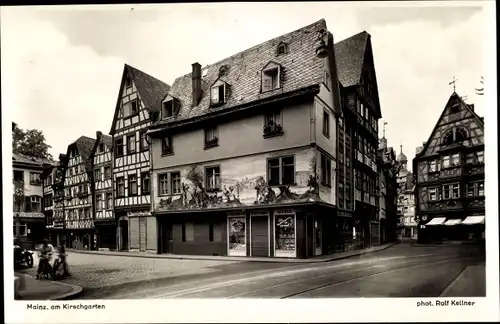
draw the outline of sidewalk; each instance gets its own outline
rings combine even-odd
[[[471,266],[466,267],[448,286],[440,295],[440,297],[486,297],[486,272],[485,265],[483,262],[482,264]]]
[[[18,300],[64,300],[74,298],[82,292],[82,287],[74,285],[47,280],[37,280],[31,276],[19,273],[15,273],[15,277],[19,277],[18,289],[18,293],[15,299]]]
[[[183,255],[165,254],[154,254],[150,252],[129,252],[107,251],[91,251],[85,250],[67,249],[68,252],[77,253],[103,255],[147,258],[164,259],[193,260],[209,260],[226,261],[257,262],[293,263],[309,263],[326,262],[348,258],[387,249],[398,243],[391,243],[387,244],[375,246],[366,249],[344,252],[337,253],[315,257],[307,259],[279,258],[253,257],[212,256]]]

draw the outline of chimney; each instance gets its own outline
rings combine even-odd
[[[198,105],[201,98],[201,65],[197,62],[193,64],[192,65],[192,105],[193,107]]]
[[[97,131],[96,134],[96,138],[98,138],[102,136],[102,132],[101,131]]]

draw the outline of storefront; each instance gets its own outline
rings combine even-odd
[[[113,219],[100,220],[96,219],[95,222],[97,240],[97,244],[96,246],[98,250],[106,251],[110,251],[116,250],[116,221]]]
[[[330,219],[335,215],[330,208],[321,210],[313,209],[309,206],[306,208],[302,207],[294,208],[262,208],[246,210],[187,212],[182,213],[176,212],[156,214],[158,221],[158,253],[197,255],[214,255],[243,257],[307,258],[325,254],[325,245],[332,244],[335,222],[325,222],[330,229],[330,235],[324,235],[325,219]]]

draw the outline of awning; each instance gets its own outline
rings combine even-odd
[[[466,219],[461,223],[465,225],[483,224],[484,224],[485,220],[485,216],[483,215],[481,216],[470,216],[466,217]]]
[[[463,221],[460,219],[451,219],[447,220],[444,224],[444,225],[451,226],[460,224]]]
[[[435,218],[434,218],[426,224],[425,223],[426,227],[428,225],[442,225],[446,219],[445,217],[437,217]]]

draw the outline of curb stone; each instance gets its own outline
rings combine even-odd
[[[398,241],[384,245],[375,247],[368,251],[359,250],[359,252],[343,256],[333,256],[329,258],[319,259],[277,259],[271,258],[263,260],[264,259],[222,259],[199,256],[182,256],[166,255],[158,256],[158,254],[126,254],[129,252],[120,252],[102,253],[102,251],[92,251],[68,249],[68,252],[71,252],[83,254],[90,254],[108,256],[117,256],[141,258],[162,259],[189,260],[214,261],[241,262],[259,262],[282,263],[312,263],[329,262],[353,257],[384,250],[398,244]]]
[[[75,298],[79,296],[83,293],[83,287],[76,285],[49,280],[46,282],[50,282],[52,284],[71,287],[71,291],[66,293],[60,294],[46,300],[67,300]],[[23,276],[32,278],[33,280],[37,280],[34,276],[18,273],[14,274],[18,277]]]

